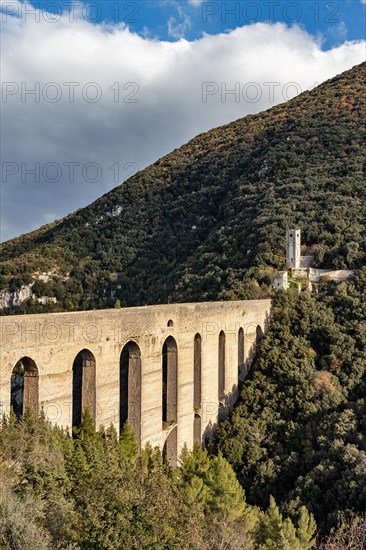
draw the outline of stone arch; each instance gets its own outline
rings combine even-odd
[[[245,364],[244,357],[245,359],[244,338],[244,332],[243,328],[240,327],[238,333],[238,372],[239,380],[244,380],[246,375]]]
[[[74,360],[72,369],[73,373],[72,404],[72,426],[76,426],[80,425],[82,418],[82,414],[87,408],[95,422],[96,416],[96,361],[92,352],[87,349],[82,349],[77,355]]]
[[[219,334],[218,351],[218,399],[219,403],[223,403],[225,396],[225,333],[221,330]]]
[[[169,319],[167,323],[167,327],[168,327],[170,328],[174,326],[174,323],[172,319]]]
[[[202,397],[202,340],[201,336],[198,332],[194,338],[194,414],[194,423],[193,427],[194,437],[194,442],[201,442],[201,433],[202,423],[201,419]]]
[[[34,360],[29,357],[25,356],[17,362],[12,371],[11,378],[10,401],[12,409],[17,416],[23,415],[27,407],[29,407],[34,416],[37,417],[39,412],[39,373],[38,368]]]
[[[141,368],[141,352],[139,346],[133,341],[129,341],[122,349],[120,357],[120,431],[126,419],[130,423],[131,427],[135,434],[138,445],[140,446],[141,438],[141,385],[142,379]]]
[[[177,432],[176,425],[177,421],[178,391],[178,351],[175,339],[170,335],[165,341],[162,350],[162,417],[163,429],[169,431],[165,444],[165,455],[168,461],[171,465],[175,465],[177,460]]]

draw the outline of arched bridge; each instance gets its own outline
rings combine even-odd
[[[244,379],[252,361],[259,340],[269,327],[271,301],[267,300],[180,304],[79,312],[0,317],[1,332],[0,373],[0,400],[3,412],[9,413],[11,405],[18,416],[29,406],[37,415],[42,407],[51,421],[65,427],[79,424],[83,410],[88,407],[97,426],[114,424],[118,430],[128,419],[141,446],[149,442],[162,448],[171,464],[175,464],[184,444],[191,448],[195,441],[204,441],[219,420],[225,416],[235,402],[240,378]]]

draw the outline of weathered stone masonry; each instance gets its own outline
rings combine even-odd
[[[118,428],[128,418],[142,447],[148,442],[162,448],[173,465],[185,442],[190,449],[195,441],[204,441],[220,418],[225,416],[236,400],[239,379],[244,378],[254,356],[257,342],[269,327],[271,301],[267,300],[246,301],[180,304],[79,312],[0,317],[1,335],[0,370],[0,399],[3,413],[9,412],[11,403],[21,413],[27,404],[37,413],[42,407],[50,420],[64,427],[79,424],[83,409],[88,407],[95,419],[96,426],[113,424]]]

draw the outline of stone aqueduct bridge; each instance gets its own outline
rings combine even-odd
[[[254,356],[259,339],[269,328],[271,300],[179,304],[77,312],[0,317],[1,333],[0,374],[0,399],[3,412],[8,413],[11,407],[21,415],[27,405],[37,414],[42,406],[46,415],[51,421],[65,427],[80,424],[82,411],[88,407],[95,420],[96,426],[114,424],[117,429],[128,419],[142,447],[148,442],[164,449],[168,460],[174,465],[184,444],[191,448],[195,441],[203,441],[235,402],[239,380],[244,378]]]

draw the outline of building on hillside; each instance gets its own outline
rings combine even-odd
[[[334,270],[330,268],[322,269],[312,267],[314,259],[314,255],[301,256],[301,229],[291,229],[286,231],[286,253],[287,267],[291,270],[290,277],[288,271],[280,271],[275,274],[273,287],[275,291],[288,289],[288,288],[296,286],[300,292],[302,289],[317,290],[317,285],[331,281],[340,282],[344,281],[353,274],[353,271],[348,269],[338,270]]]
[[[286,231],[286,256],[288,267],[296,269],[300,268],[301,256],[301,233],[300,229],[291,229]]]
[[[277,273],[276,272],[273,288],[276,290],[287,290],[289,287],[288,276],[288,272],[286,271],[281,271]]]

